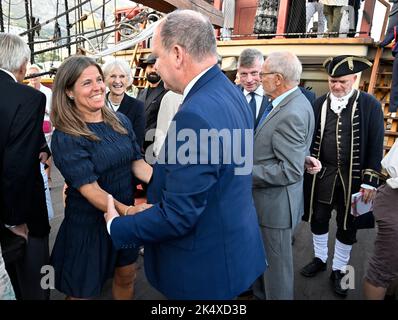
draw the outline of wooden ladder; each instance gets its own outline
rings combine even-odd
[[[395,112],[391,113],[389,110],[390,93],[392,80],[392,69],[393,57],[391,56],[387,58],[382,55],[383,48],[378,48],[375,57],[371,78],[368,89],[368,93],[374,95],[377,100],[379,100],[382,106],[384,114],[385,133],[384,142],[384,151],[387,153],[398,137],[398,118]],[[385,48],[390,51],[390,47]]]
[[[381,102],[384,114],[385,135],[384,140],[384,153],[386,154],[390,149],[398,137],[398,118],[395,112],[391,113],[389,110],[390,93],[392,80],[392,64],[394,59],[389,51],[388,58],[382,51],[391,50],[391,46],[389,46],[384,49],[379,47],[376,52],[371,73],[368,89],[368,93],[374,96]],[[384,1],[379,1],[386,6],[387,10],[383,24],[381,34],[384,36],[387,24],[387,19],[389,11],[389,5]]]

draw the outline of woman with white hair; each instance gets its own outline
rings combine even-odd
[[[143,144],[144,138],[145,120],[144,103],[126,94],[126,90],[132,83],[132,76],[130,67],[126,61],[117,59],[108,63],[103,66],[103,70],[105,79],[105,83],[109,89],[109,91],[106,96],[107,106],[116,112],[120,112],[126,115],[130,120],[137,139],[137,142],[141,149]]]

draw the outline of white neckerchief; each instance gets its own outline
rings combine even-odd
[[[341,97],[340,98],[333,95],[333,93],[330,93],[331,106],[330,104],[330,106],[332,111],[339,115],[343,109],[345,109],[348,103],[348,102],[352,95],[354,91],[354,89],[351,89],[350,93],[345,96]]]

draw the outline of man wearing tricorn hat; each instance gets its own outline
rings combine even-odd
[[[335,293],[343,297],[347,295],[347,289],[341,287],[341,280],[344,276],[344,272],[349,260],[352,246],[356,241],[356,231],[359,227],[350,212],[351,204],[351,195],[359,191],[363,192],[363,198],[366,203],[374,198],[379,181],[377,173],[381,169],[380,164],[383,153],[384,121],[380,103],[369,94],[352,88],[357,78],[356,73],[363,71],[372,65],[369,61],[362,57],[350,56],[339,56],[325,60],[324,65],[328,74],[328,80],[330,92],[316,100],[313,105],[316,123],[311,151],[311,155],[319,159],[322,164],[322,170],[315,176],[305,176],[305,214],[303,219],[310,222],[315,254],[313,261],[301,269],[301,274],[308,277],[314,277],[318,272],[326,270],[328,254],[328,235],[329,223],[332,209],[336,210],[337,233],[330,279]]]

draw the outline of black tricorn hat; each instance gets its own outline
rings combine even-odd
[[[145,64],[154,64],[156,63],[156,59],[157,59],[155,55],[151,54],[142,62]]]
[[[340,77],[360,72],[372,66],[372,63],[364,57],[343,55],[341,55],[333,58],[331,57],[325,60],[323,64],[325,68],[327,73],[332,77]]]

